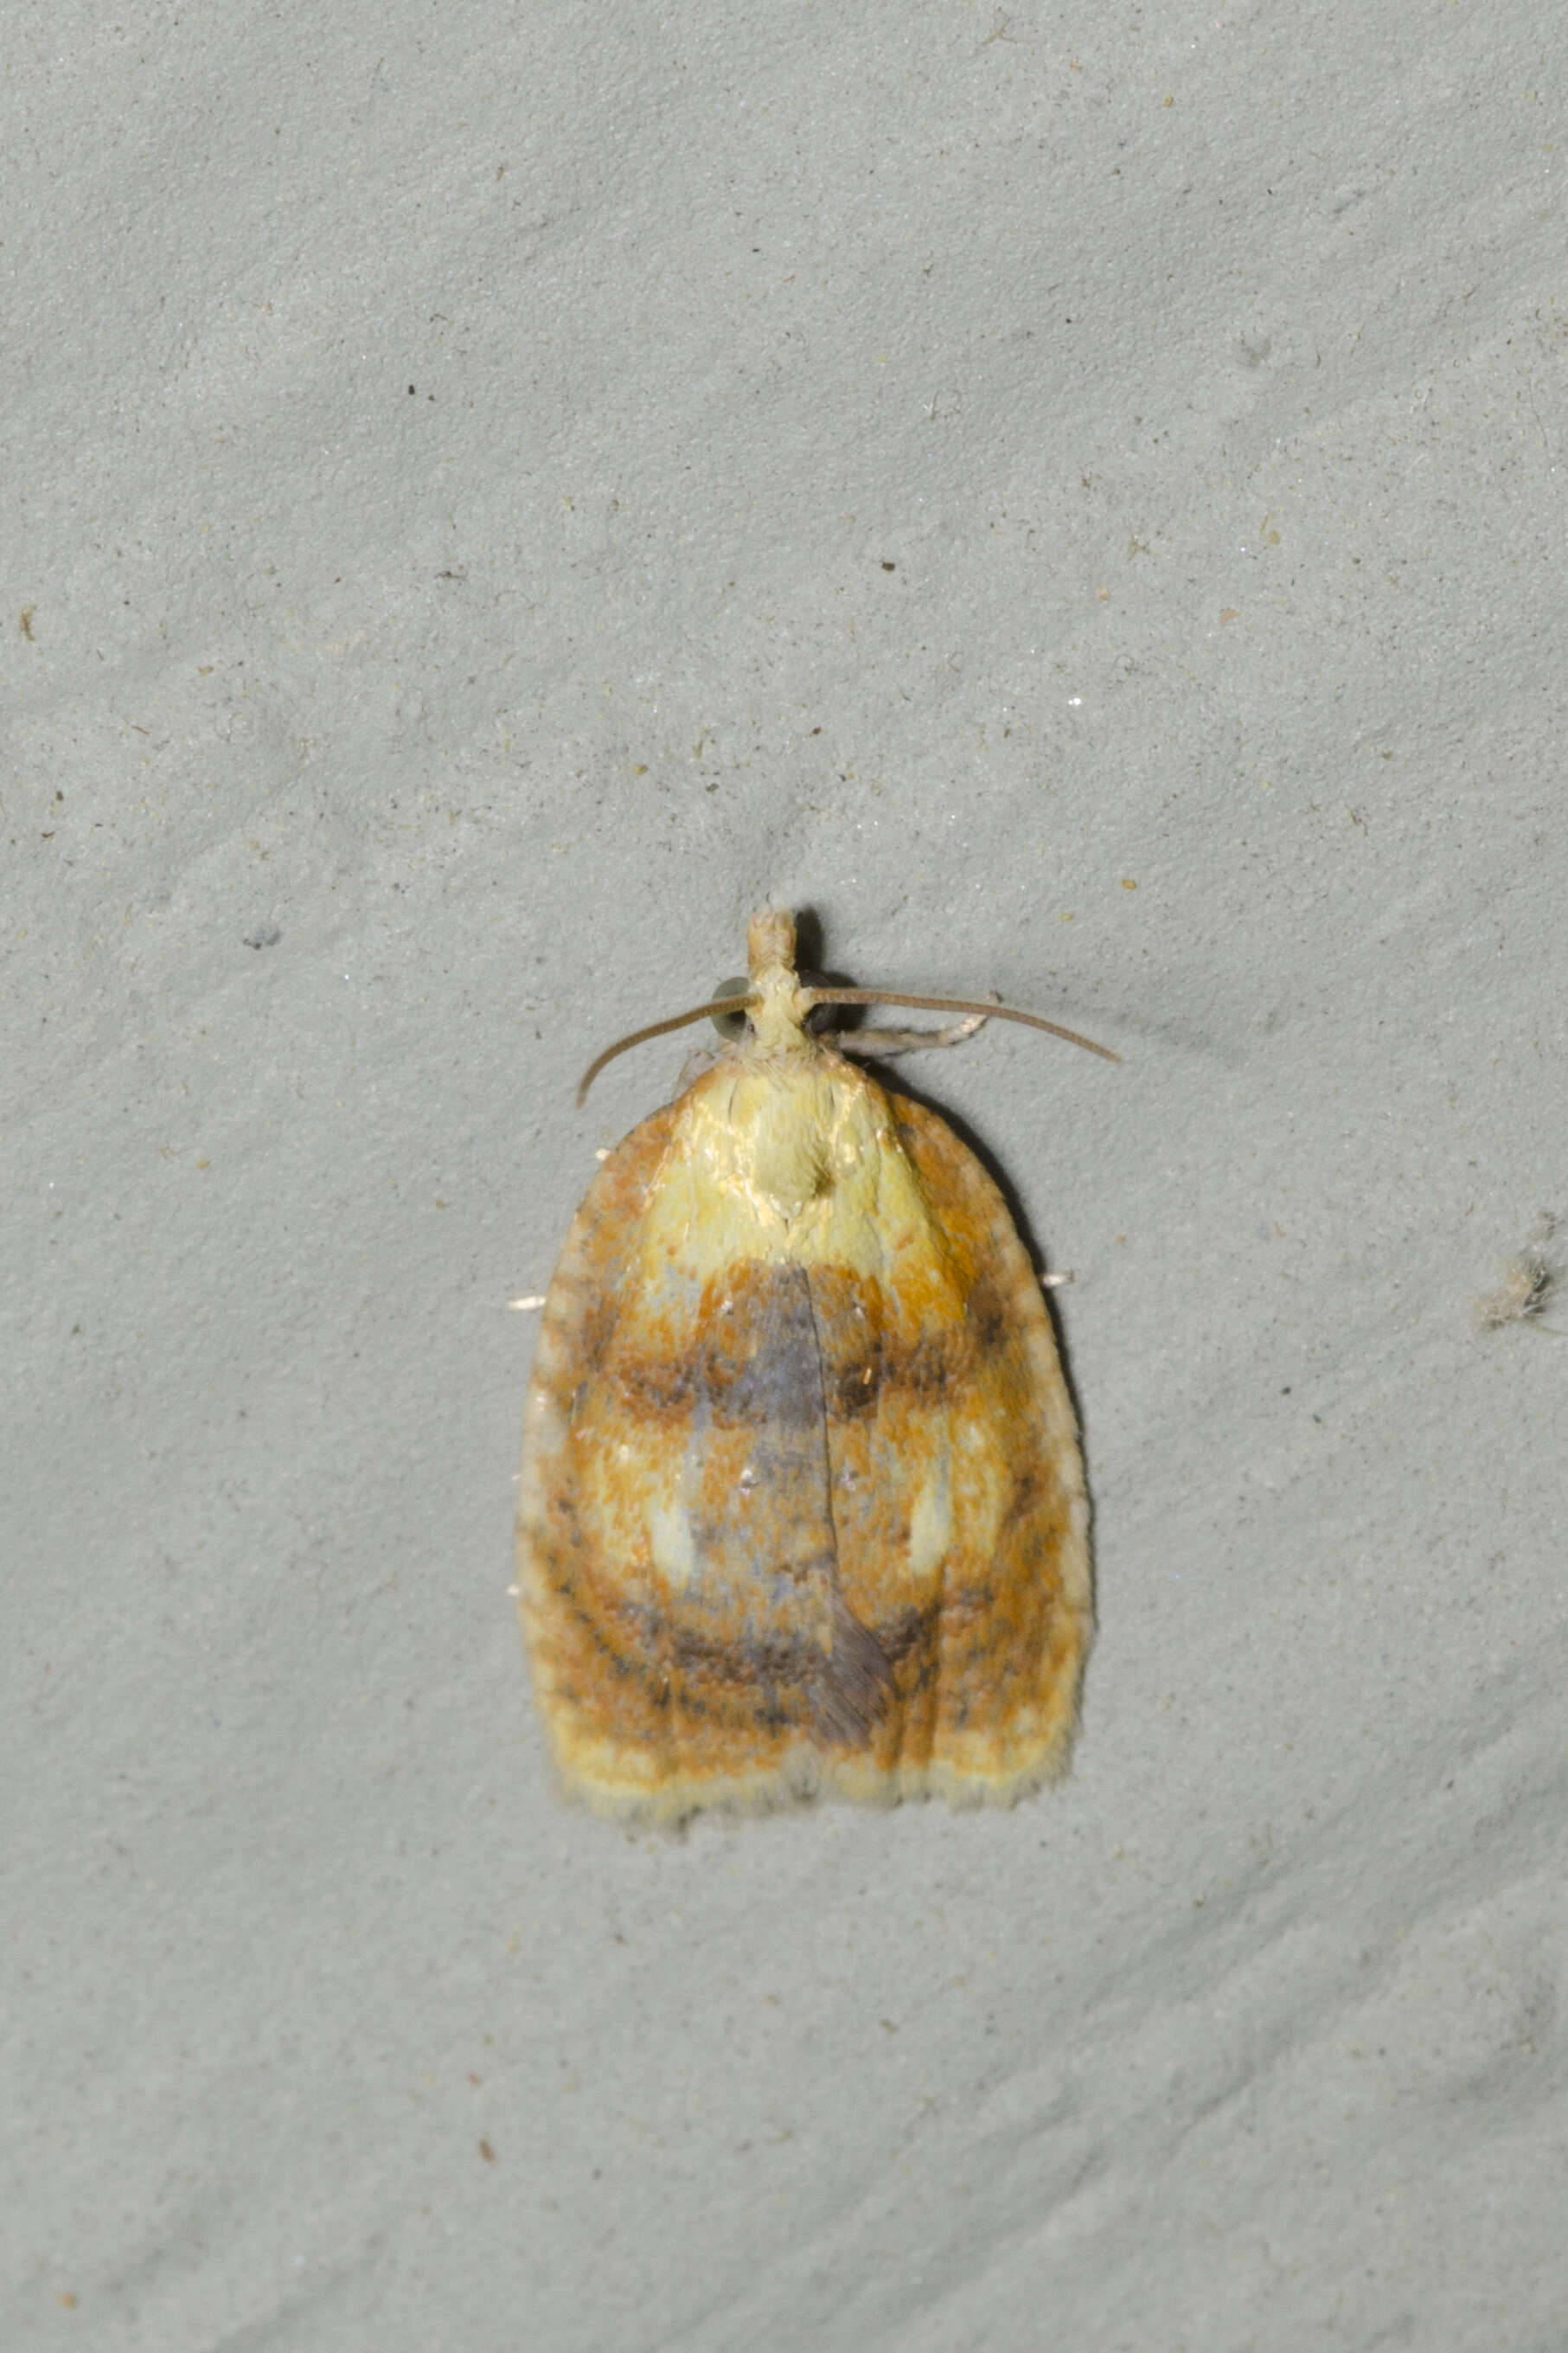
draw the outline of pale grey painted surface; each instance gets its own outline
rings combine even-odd
[[[6,1667],[3,2341],[20,2349],[968,2353],[968,2348],[1555,2348],[1563,2337],[1563,1344],[1535,1329],[1476,1335],[1468,1305],[1567,1187],[1560,668],[1568,609],[1562,27],[1554,7],[986,8],[236,6],[49,10],[13,41],[6,105],[5,712]],[[576,1114],[570,1090],[591,1049],[736,970],[746,912],[766,894],[816,910],[834,967],[906,987],[1001,990],[1123,1049],[1122,1072],[1016,1030],[909,1070],[995,1155],[1052,1263],[1096,1493],[1100,1627],[1074,1779],[1009,1817],[844,1811],[638,1841],[561,1810],[549,1790],[504,1588],[528,1319],[598,1147],[670,1089],[681,1039],[626,1058]]]

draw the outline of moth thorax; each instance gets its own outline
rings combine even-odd
[[[742,1189],[787,1226],[835,1188],[829,1139],[815,1112],[809,1091],[766,1078],[731,1099],[736,1118],[732,1132]]]
[[[813,1205],[833,1190],[833,1175],[818,1138],[808,1132],[793,1134],[776,1131],[759,1136],[752,1159],[751,1189],[785,1224],[792,1225]]]
[[[795,927],[793,916],[786,911],[761,910],[752,916],[748,930],[747,950],[750,973],[754,980],[765,970],[782,968],[793,971],[795,951]]]

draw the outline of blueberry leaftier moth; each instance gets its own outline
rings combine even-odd
[[[807,1025],[816,1006],[879,1002],[964,1013],[1017,1019],[1120,1059],[1050,1022],[1002,1007],[801,983],[793,918],[770,909],[750,923],[749,980],[708,1004],[622,1040],[591,1066],[579,1092],[621,1048],[708,1015],[742,1030],[676,1100],[637,1125],[603,1164],[576,1214],[545,1302],[526,1411],[518,1528],[519,1598],[539,1706],[562,1783],[602,1814],[671,1823],[707,1807],[760,1810],[820,1791],[875,1803],[940,1793],[955,1805],[1012,1802],[1065,1768],[1092,1623],[1088,1505],[1075,1420],[1037,1279],[995,1184],[939,1116],[868,1078],[847,1053],[900,1050],[930,1036],[868,1031],[831,1044]]]

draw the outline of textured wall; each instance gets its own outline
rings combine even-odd
[[[696,5],[68,5],[19,25],[7,58],[3,424],[4,1456],[5,1915],[0,2337],[19,2349],[375,2353],[945,2353],[1049,2344],[1152,2353],[1562,2343],[1564,1346],[1527,1322],[1479,1334],[1470,1306],[1568,1191],[1560,700],[1568,608],[1562,24],[1544,0],[1465,8]],[[1001,1027],[900,1071],[990,1157],[1047,1262],[1095,1498],[1099,1630],[1073,1778],[1009,1814],[818,1810],[671,1840],[569,1813],[552,1794],[506,1588],[530,1317],[595,1154],[672,1089],[687,1040],[640,1048],[572,1106],[592,1050],[741,969],[745,916],[767,895],[814,913],[821,963],[895,987],[1000,992],[1121,1049],[1124,1070]]]

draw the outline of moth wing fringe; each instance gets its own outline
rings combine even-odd
[[[1061,1725],[1051,1741],[1026,1763],[996,1776],[960,1770],[945,1759],[883,1770],[858,1757],[834,1758],[804,1747],[765,1771],[723,1778],[673,1780],[662,1787],[635,1788],[574,1777],[555,1761],[555,1781],[567,1800],[625,1828],[684,1831],[700,1813],[731,1821],[789,1812],[826,1801],[842,1800],[880,1811],[943,1799],[954,1813],[1008,1809],[1067,1776],[1077,1726],[1076,1721]]]

